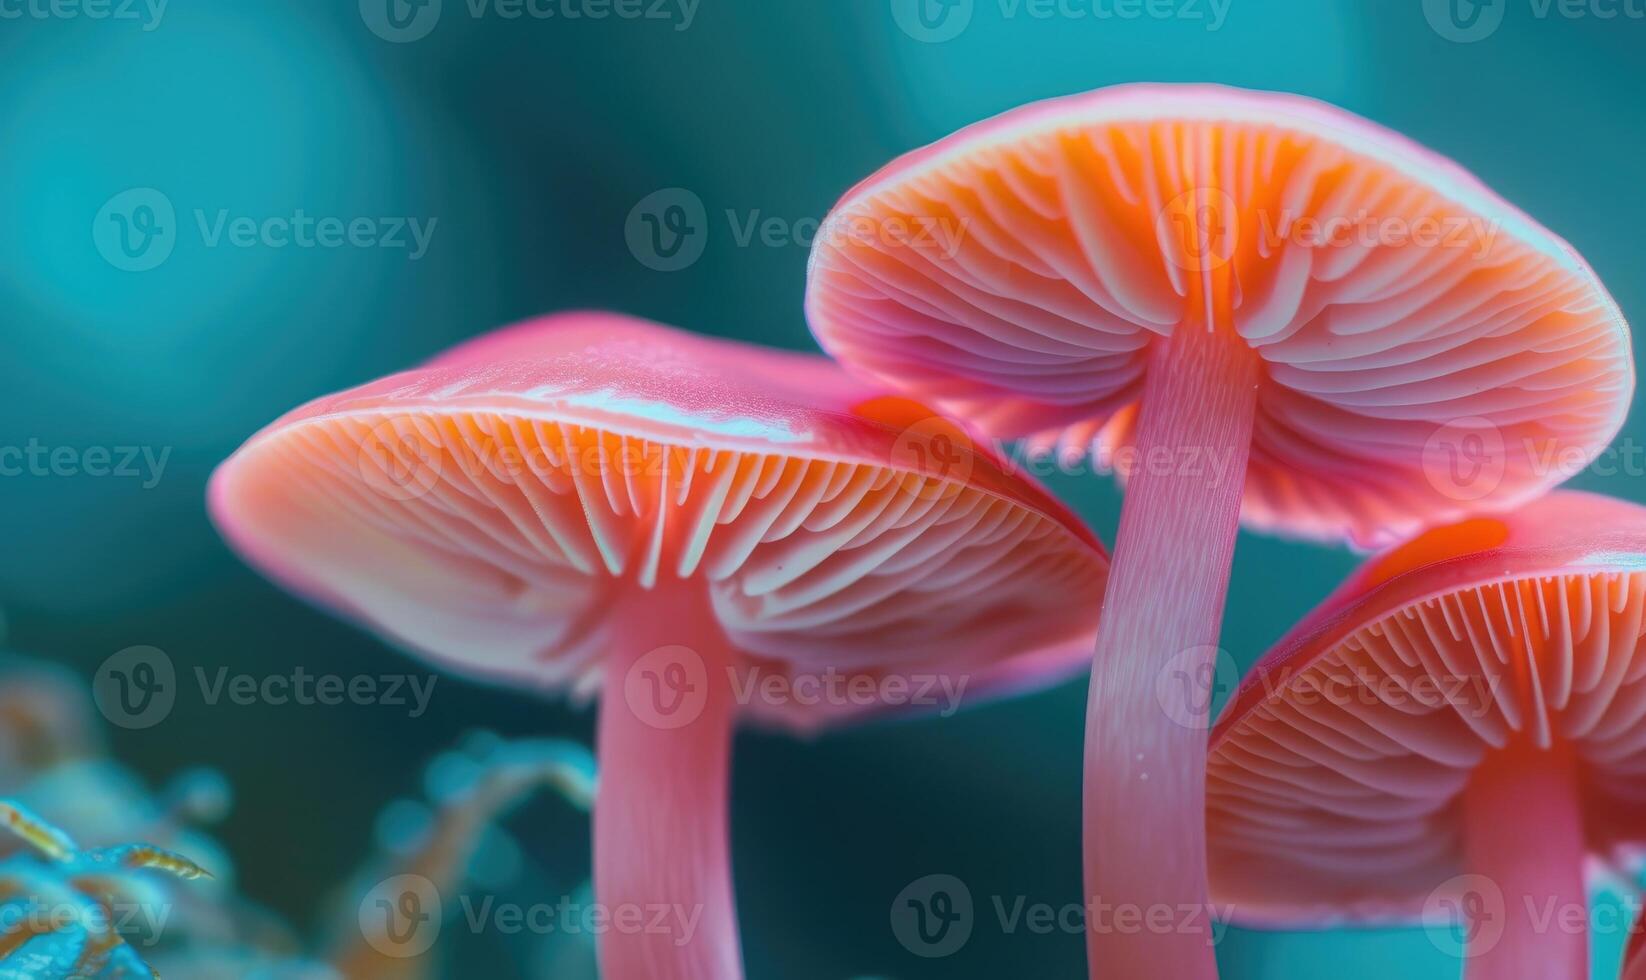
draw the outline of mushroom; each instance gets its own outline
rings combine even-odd
[[[1555,979],[1587,976],[1589,915],[1583,870],[1586,857],[1614,855],[1640,840],[1646,805],[1646,507],[1586,494],[1560,491],[1512,513],[1477,517],[1432,529],[1368,562],[1257,664],[1234,695],[1211,738],[1207,778],[1209,871],[1213,895],[1236,922],[1273,925],[1381,924],[1461,919],[1469,978]]]
[[[811,256],[806,310],[816,337],[843,362],[1005,438],[1027,438],[1033,450],[1085,454],[1128,480],[1089,690],[1085,774],[1087,900],[1169,910],[1204,901],[1203,788],[1207,692],[1156,688],[1159,676],[1211,677],[1238,518],[1261,530],[1373,546],[1475,508],[1500,508],[1528,501],[1588,463],[1619,429],[1633,390],[1633,370],[1625,321],[1590,269],[1572,249],[1452,163],[1362,119],[1308,99],[1199,85],[1128,85],[1022,107],[900,158],[849,192],[824,223]],[[1090,930],[1090,964],[1115,976],[1209,977],[1216,972],[1209,944],[1180,932]]]
[[[309,403],[257,434],[213,475],[210,509],[230,542],[273,579],[444,666],[504,684],[601,698],[598,739],[602,781],[594,822],[596,896],[614,916],[667,908],[698,917],[692,940],[651,930],[611,929],[602,938],[602,970],[610,980],[731,980],[741,974],[725,830],[729,740],[735,716],[805,729],[885,706],[874,694],[951,680],[968,691],[1021,684],[1084,661],[1108,564],[1098,540],[1048,494],[919,404],[862,387],[825,359],[701,337],[615,315],[580,312],[529,322],[460,346],[421,368]]]

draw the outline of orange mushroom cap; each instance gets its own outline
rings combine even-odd
[[[212,477],[210,511],[227,538],[269,577],[421,654],[468,674],[527,687],[592,695],[602,685],[607,636],[603,615],[617,590],[691,578],[701,582],[720,627],[750,666],[778,674],[838,670],[861,675],[977,672],[975,688],[1014,686],[1085,665],[1107,566],[1104,548],[1070,511],[955,426],[908,399],[889,397],[853,381],[826,359],[708,338],[613,314],[574,313],[528,322],[457,347],[422,367],[310,402],[256,434]],[[755,700],[745,707],[755,717],[809,728],[844,706]]]
[[[1370,561],[1255,666],[1227,706],[1211,738],[1207,787],[1209,864],[1214,895],[1242,922],[1287,926],[1421,921],[1436,890],[1464,873],[1462,794],[1488,755],[1513,743],[1571,751],[1581,800],[1583,846],[1601,856],[1646,837],[1646,527],[1646,507],[1582,493],[1560,491],[1517,511],[1436,528]]]
[[[1032,105],[978,124],[897,160],[846,194],[820,232],[809,270],[808,317],[822,345],[845,362],[1008,438],[1029,437],[1036,449],[1092,453],[1100,464],[1125,468],[1152,346],[1186,323],[1203,324],[1197,280],[1218,280],[1239,340],[1256,351],[1263,369],[1241,516],[1251,526],[1293,535],[1378,545],[1482,507],[1506,508],[1530,499],[1582,469],[1618,430],[1632,395],[1634,376],[1626,323],[1592,270],[1574,250],[1453,163],[1385,129],[1314,100],[1204,85],[1125,85]]]

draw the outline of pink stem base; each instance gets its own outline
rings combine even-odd
[[[1472,778],[1464,797],[1463,813],[1467,868],[1481,880],[1462,905],[1478,915],[1467,924],[1466,980],[1583,980],[1589,975],[1589,917],[1583,867],[1586,851],[1575,762],[1569,749],[1516,746],[1488,759]]]
[[[1090,976],[1110,980],[1150,977],[1204,980],[1217,977],[1206,881],[1204,780],[1211,685],[1247,463],[1258,386],[1258,361],[1243,342],[1189,322],[1154,346],[1137,435],[1137,468],[1128,483],[1095,652],[1086,721],[1084,846]]]
[[[598,746],[601,772],[594,813],[594,878],[596,899],[606,919],[600,942],[601,974],[605,980],[739,980],[742,968],[729,859],[727,803],[730,743],[736,708],[726,671],[727,642],[706,607],[707,597],[674,584],[651,592],[640,590],[611,612],[617,643],[606,663],[608,674],[600,708]],[[683,640],[715,644],[679,647]]]

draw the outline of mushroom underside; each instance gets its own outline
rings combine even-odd
[[[1439,886],[1464,873],[1463,795],[1487,756],[1514,743],[1572,753],[1578,772],[1586,847],[1601,855],[1637,837],[1646,799],[1646,661],[1641,651],[1646,571],[1599,570],[1502,580],[1414,602],[1349,633],[1305,664],[1255,674],[1266,694],[1213,743],[1208,766],[1208,842],[1213,895],[1241,922],[1285,926],[1417,922]]]
[[[322,417],[276,431],[248,448],[233,470],[240,519],[259,542],[263,562],[327,604],[342,607],[403,644],[463,669],[537,686],[591,694],[599,688],[609,636],[605,613],[622,590],[699,580],[731,642],[766,672],[970,670],[1088,634],[1090,606],[1066,602],[1068,595],[1099,595],[1103,571],[1087,546],[1047,515],[975,488],[876,464],[666,443],[568,422],[497,413],[427,411]]]
[[[1615,432],[1633,385],[1627,341],[1617,310],[1580,262],[1506,205],[1480,213],[1457,201],[1490,196],[1481,191],[1460,192],[1414,149],[1373,153],[1299,123],[1219,120],[1209,117],[1093,121],[1063,116],[892,176],[843,202],[814,257],[809,303],[814,327],[832,353],[1006,436],[1028,436],[1041,452],[1092,453],[1101,466],[1127,467],[1151,345],[1196,321],[1197,280],[1228,277],[1234,340],[1255,349],[1263,365],[1244,509],[1247,523],[1301,535],[1380,543],[1409,532],[1430,514],[1453,515],[1459,503],[1427,477],[1435,439],[1485,438],[1504,460],[1489,489],[1527,492],[1561,478],[1536,456],[1583,455]],[[926,230],[890,240],[891,228]]]

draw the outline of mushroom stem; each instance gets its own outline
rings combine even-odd
[[[1583,868],[1586,852],[1575,758],[1568,745],[1547,749],[1518,745],[1495,753],[1474,774],[1464,794],[1463,809],[1466,860],[1469,871],[1481,880],[1459,899],[1465,930],[1468,980],[1582,980],[1588,976],[1588,910]]]
[[[608,924],[600,942],[601,975],[608,980],[739,980],[742,968],[729,859],[727,801],[731,736],[736,711],[726,665],[729,646],[698,586],[667,583],[652,591],[636,589],[609,614],[615,646],[606,665],[609,672],[600,710],[598,738],[601,782],[594,808],[594,879],[596,900]]]
[[[1257,358],[1240,339],[1190,321],[1152,350],[1136,439],[1137,465],[1129,477],[1095,651],[1086,717],[1084,846],[1089,966],[1093,978],[1156,976],[1200,980],[1217,976],[1206,876],[1204,787],[1207,733],[1220,624],[1231,566],[1254,417],[1259,373]],[[1140,929],[1122,928],[1127,920],[1152,924]]]

